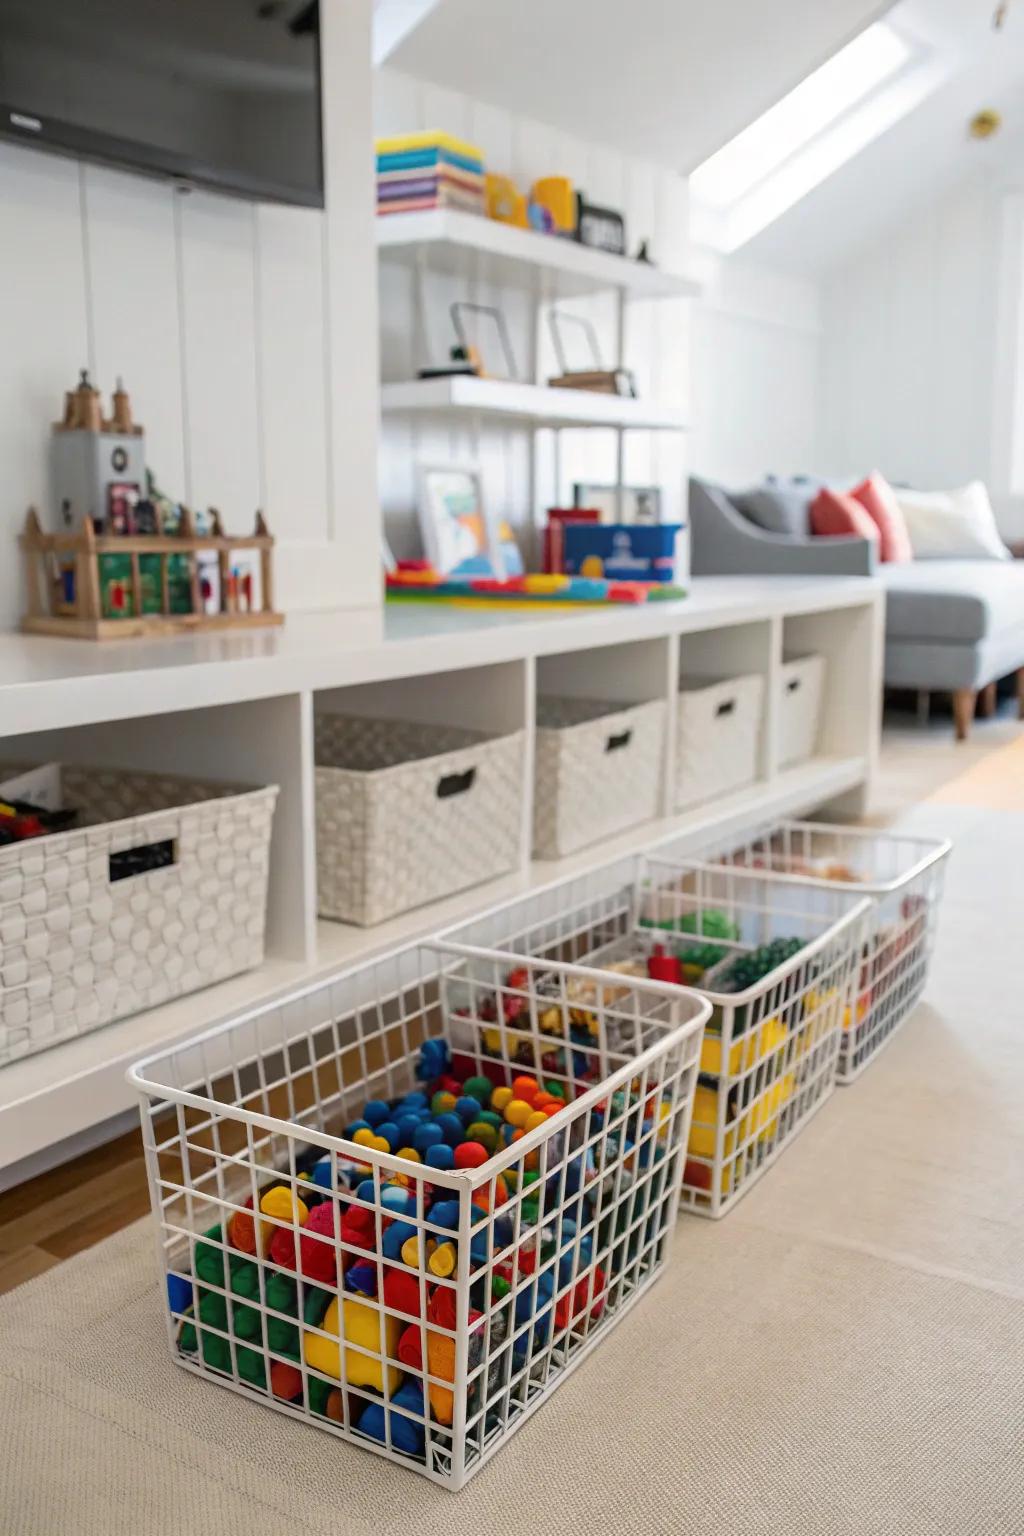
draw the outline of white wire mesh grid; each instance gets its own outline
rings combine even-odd
[[[845,1017],[837,1077],[843,1084],[857,1079],[918,1003],[926,985],[941,904],[946,862],[952,846],[949,840],[914,836],[898,832],[789,820],[758,829],[741,841],[702,848],[696,855],[702,862],[768,872],[780,882],[798,883],[822,892],[822,911],[828,910],[829,894],[838,886],[873,900],[854,1003]]]
[[[161,1263],[169,1279],[169,1347],[182,1366],[406,1465],[453,1490],[479,1469],[654,1280],[664,1264],[675,1219],[707,1003],[691,992],[557,964],[513,961],[507,956],[425,945],[399,953],[247,1015],[131,1069],[139,1095]],[[466,1067],[504,1077],[533,1069],[569,1096],[566,1107],[472,1171],[442,1171],[338,1136],[369,1096],[392,1100],[415,1087],[420,1045],[446,1034]],[[455,1253],[455,1269],[433,1268],[434,1243]]]
[[[869,901],[838,886],[825,893],[773,882],[760,874],[652,858],[638,860],[635,880],[610,885],[606,871],[566,881],[489,913],[442,936],[445,940],[493,947],[524,956],[618,969],[633,977],[646,976],[652,959],[683,959],[683,978],[706,993],[713,1010],[701,1048],[700,1072],[683,1180],[682,1205],[699,1214],[720,1217],[761,1176],[834,1089],[844,1013],[852,1001]],[[734,962],[775,941],[799,940],[798,950],[741,991],[729,991],[723,973]]]

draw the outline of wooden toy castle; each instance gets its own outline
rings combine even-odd
[[[119,379],[109,418],[104,416],[100,394],[83,370],[78,387],[66,394],[63,420],[54,424],[51,447],[52,496],[59,515],[59,531],[46,532],[36,509],[30,509],[21,539],[27,566],[27,611],[21,626],[27,632],[93,639],[121,638],[186,631],[280,625],[284,619],[273,608],[272,560],[274,541],[258,512],[252,536],[228,537],[216,510],[201,517],[157,494],[147,474],[144,429],[133,421],[130,399]]]

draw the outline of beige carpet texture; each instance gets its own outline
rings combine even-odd
[[[168,1358],[151,1233],[143,1222],[0,1301],[0,1531],[5,1536],[356,1536],[594,1536],[601,1531],[630,1536],[1017,1536],[1024,1531],[1024,1020],[1020,929],[1024,879],[1024,814],[948,797],[920,805],[904,824],[957,837],[928,999],[859,1081],[839,1091],[755,1189],[718,1224],[682,1218],[668,1273],[464,1491],[454,1495],[409,1472],[178,1370]]]

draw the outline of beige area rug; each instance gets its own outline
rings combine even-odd
[[[989,754],[937,790],[930,798],[941,803],[981,806],[994,811],[1024,812],[1024,736]]]
[[[838,1092],[771,1172],[721,1224],[682,1221],[669,1273],[462,1494],[452,1495],[399,1468],[177,1370],[167,1356],[150,1234],[142,1223],[0,1301],[0,1531],[7,1536],[433,1536],[442,1532],[542,1536],[675,1536],[1020,1536],[1024,1525],[1024,1055],[1018,870],[1024,867],[1024,815],[957,811],[968,831],[955,858],[928,1000],[856,1085]],[[948,820],[954,808],[931,802],[916,814],[922,825]]]

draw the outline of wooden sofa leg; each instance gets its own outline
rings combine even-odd
[[[977,694],[974,690],[966,689],[954,691],[953,698],[953,707],[956,741],[964,741],[968,739],[974,715]]]
[[[996,682],[992,682],[979,691],[976,712],[979,718],[990,718],[995,715],[997,707],[997,686]]]

